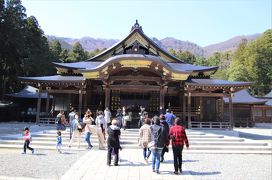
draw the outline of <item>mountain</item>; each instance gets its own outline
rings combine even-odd
[[[247,39],[249,41],[253,40],[259,37],[262,34],[253,34],[255,35],[241,36],[237,36],[223,42],[202,47],[192,42],[179,40],[172,37],[167,37],[163,39],[159,40],[155,37],[151,38],[157,45],[167,50],[171,48],[175,50],[189,51],[190,52],[196,56],[209,56],[216,52],[222,52],[230,50],[232,51],[235,50],[243,39]],[[96,49],[101,49],[110,47],[119,41],[120,40],[114,39],[107,39],[87,37],[79,38],[81,39],[70,38],[51,36],[46,36],[48,39],[48,41],[59,40],[63,49],[66,49],[71,50],[72,46],[75,42],[79,42],[86,51],[92,51]]]
[[[177,50],[188,51],[195,55],[196,56],[204,56],[205,54],[205,53],[202,47],[194,43],[188,41],[184,41],[176,39],[171,37],[168,37],[161,40],[160,41],[164,48],[167,49],[167,50],[173,48],[171,49]]]
[[[248,40],[249,41],[253,40],[259,37],[262,34],[253,34],[255,35],[241,36],[237,36],[223,42],[218,43],[210,45],[207,46],[203,48],[205,51],[206,56],[212,55],[213,53],[217,52],[232,51],[236,49],[242,41],[244,39]]]

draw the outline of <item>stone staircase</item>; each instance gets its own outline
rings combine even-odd
[[[228,135],[213,134],[208,132],[204,132],[193,130],[187,130],[187,135],[189,140],[190,146],[189,150],[184,150],[185,153],[245,153],[254,154],[252,153],[261,154],[272,154],[272,150],[271,143],[267,142],[263,142],[245,139],[243,138],[227,136]],[[32,139],[31,146],[36,149],[56,150],[56,130],[47,130],[34,133],[32,133]],[[123,149],[139,149],[138,142],[138,129],[127,129],[126,131],[122,130],[121,135],[121,142]],[[9,148],[22,149],[23,144],[23,140],[21,135],[13,135],[11,136],[4,136],[0,137],[0,148]],[[63,145],[63,150],[86,150],[87,145],[84,139],[84,135],[81,136],[81,147],[77,149],[77,144],[78,144],[76,140],[71,148],[68,148],[69,138],[69,132],[67,131],[62,133]],[[98,149],[98,140],[96,135],[91,135],[91,141],[94,148],[92,149]]]

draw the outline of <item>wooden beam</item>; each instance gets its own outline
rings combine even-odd
[[[49,105],[50,99],[50,95],[51,94],[47,93],[46,106],[46,111],[47,115],[49,111]]]
[[[38,96],[37,105],[36,120],[36,124],[39,124],[40,120],[40,116],[41,104],[41,90],[42,88],[39,84],[39,89]]]
[[[156,82],[161,81],[161,77],[148,77],[148,78],[145,76],[134,76],[128,75],[130,76],[112,76],[108,79],[111,81],[115,81],[119,80],[123,81],[126,80],[130,81],[128,80],[144,81],[154,81]]]
[[[223,93],[205,93],[195,92],[191,92],[191,97],[224,97],[227,96]],[[185,95],[186,96],[188,96],[187,92]]]
[[[82,90],[79,90],[78,92],[79,96],[79,100],[78,111],[79,118],[81,118],[82,106]]]
[[[44,90],[41,92],[45,92],[43,93],[47,92],[51,94],[79,94],[79,91],[77,90],[73,90],[59,89],[52,89],[48,90]],[[86,92],[87,91],[83,91],[82,89],[82,94],[85,94]]]
[[[159,86],[155,86],[139,85],[111,85],[109,86],[111,90],[136,90],[140,92],[145,91],[159,91],[160,89],[160,87]]]
[[[234,124],[233,119],[233,107],[232,100],[232,96],[229,96],[229,120],[231,129],[233,129]]]
[[[188,96],[188,128],[192,128],[191,119],[191,94],[189,91]]]

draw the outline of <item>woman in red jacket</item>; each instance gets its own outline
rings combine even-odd
[[[174,174],[178,174],[178,169],[181,174],[182,172],[182,152],[184,144],[186,144],[187,149],[189,148],[189,144],[185,130],[186,129],[182,126],[182,122],[180,118],[176,118],[175,121],[175,125],[171,127],[169,133],[168,138],[172,141],[172,145],[174,160],[174,167],[175,169]]]

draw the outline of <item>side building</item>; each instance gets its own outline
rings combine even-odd
[[[233,113],[232,94],[238,91],[250,87],[250,82],[233,82],[217,79],[211,79],[210,76],[216,72],[219,67],[213,66],[197,66],[186,63],[170,54],[159,46],[147,36],[144,33],[141,26],[136,22],[132,27],[130,33],[122,40],[101,53],[85,61],[73,63],[54,63],[58,75],[38,77],[19,77],[21,82],[38,88],[40,93],[46,92],[50,95],[54,95],[54,105],[53,109],[56,111],[61,109],[68,110],[71,105],[77,109],[81,113],[89,108],[93,111],[107,107],[114,113],[120,107],[125,106],[129,108],[133,115],[133,119],[137,120],[140,105],[144,106],[151,115],[160,113],[169,107],[177,115],[183,118],[188,128],[196,127],[201,128],[205,128],[203,125],[208,123],[208,128],[232,128],[234,124]],[[38,99],[36,120],[39,124],[40,103]],[[227,110],[224,110],[224,102],[223,98],[229,98],[229,104]],[[45,109],[48,113],[49,108]]]

